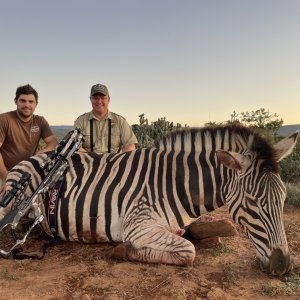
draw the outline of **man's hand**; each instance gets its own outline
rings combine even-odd
[[[6,183],[7,182],[3,181],[1,182],[0,195],[2,197],[5,195],[6,191]]]
[[[79,152],[86,153],[87,151],[82,147],[81,147],[76,151]]]
[[[134,151],[136,149],[135,144],[130,144],[126,146],[125,145],[122,149],[122,152],[127,152]]]

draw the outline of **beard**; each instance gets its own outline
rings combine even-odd
[[[20,108],[17,110],[20,116],[26,118],[30,117],[33,113],[34,112],[30,109],[24,108],[20,109]]]

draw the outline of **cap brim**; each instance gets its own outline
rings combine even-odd
[[[91,93],[91,96],[93,96],[98,93],[99,93],[105,96],[110,96],[108,95],[107,94],[102,92],[103,91],[96,91],[93,93]]]

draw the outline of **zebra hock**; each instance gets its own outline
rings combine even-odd
[[[0,202],[1,207],[6,208],[14,198],[12,209],[0,222],[0,233],[6,226],[11,226],[12,234],[16,241],[14,245],[7,251],[0,249],[0,255],[5,258],[8,258],[14,250],[24,244],[29,234],[35,226],[42,222],[44,216],[38,203],[37,200],[39,196],[43,196],[51,189],[64,173],[68,166],[68,160],[81,146],[83,142],[83,136],[80,132],[78,128],[68,133],[57,146],[55,150],[41,165],[41,169],[48,173],[47,175],[33,192],[31,196],[26,196],[26,191],[28,187],[32,182],[31,174],[27,172],[22,173],[20,180],[13,183],[12,187]],[[34,220],[25,234],[22,239],[16,239],[15,231],[22,217],[31,212],[32,213]]]
[[[195,255],[195,246],[180,233],[202,215],[227,203],[230,214],[235,222],[242,226],[254,245],[257,255],[265,269],[273,274],[281,275],[291,270],[292,264],[283,223],[283,208],[286,195],[286,190],[278,171],[278,162],[292,152],[297,140],[298,132],[273,145],[248,128],[240,126],[220,126],[214,127],[187,129],[167,134],[151,148],[135,150],[131,152],[105,155],[97,155],[93,153],[75,153],[68,160],[68,169],[64,176],[64,183],[58,195],[56,222],[56,230],[59,237],[64,240],[90,243],[95,242],[123,242],[114,249],[113,257],[143,262],[182,265],[192,265]],[[47,159],[47,155],[37,155],[13,168],[8,175],[7,192],[12,188],[12,183],[19,180],[24,172],[32,174],[32,182],[28,189],[35,190],[45,176],[45,172],[39,167]],[[41,223],[48,235],[52,234],[46,216]],[[42,198],[39,203],[43,214],[48,210]],[[0,218],[8,212],[3,208],[0,212]]]

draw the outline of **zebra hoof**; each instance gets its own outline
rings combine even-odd
[[[214,220],[206,222],[200,221],[202,220],[197,220],[190,225],[188,229],[193,238],[198,239],[204,239],[214,237],[224,237],[233,236],[237,234],[236,228],[234,226],[231,221],[225,220]]]

